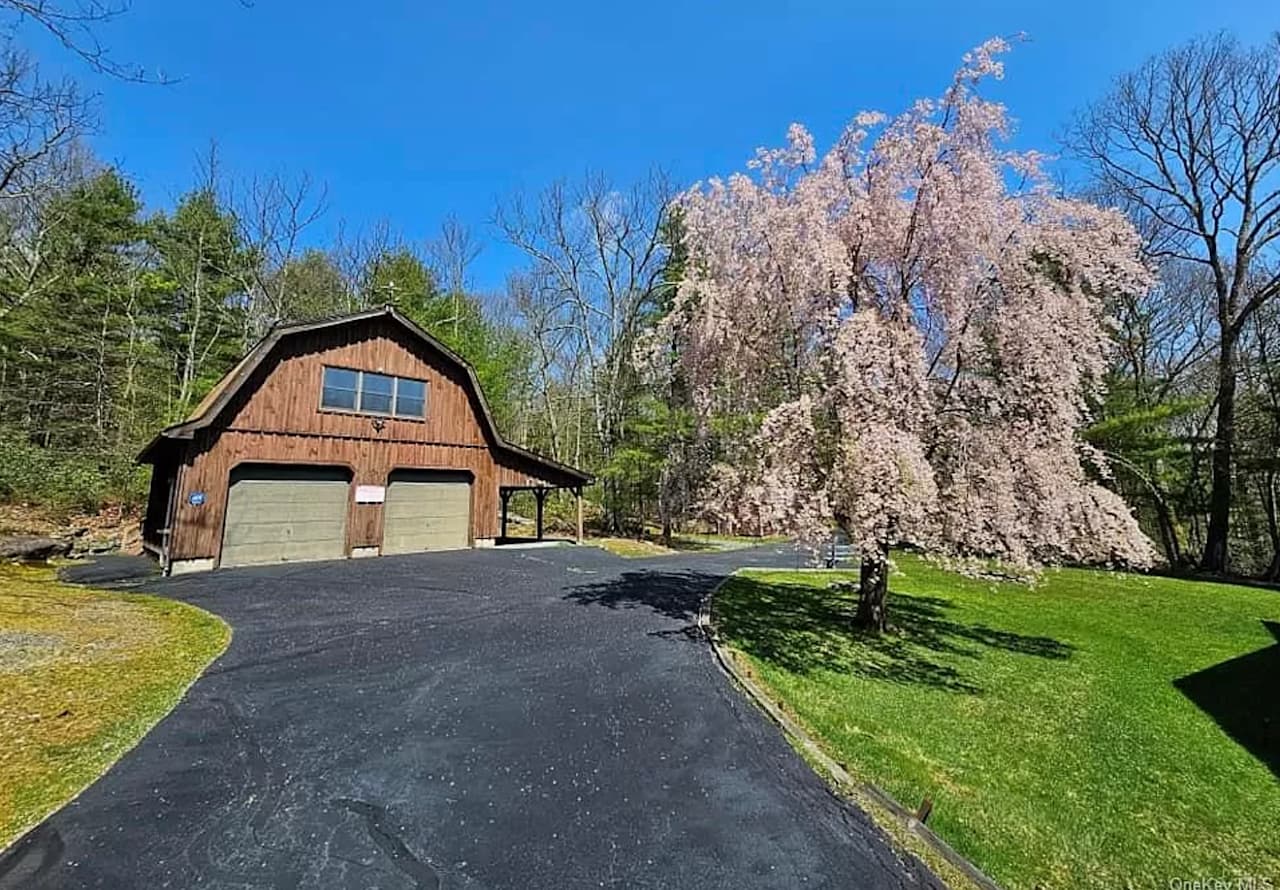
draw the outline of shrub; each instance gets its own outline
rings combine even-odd
[[[136,466],[131,459],[97,454],[86,451],[45,449],[31,442],[25,435],[13,430],[2,430],[0,434],[0,500],[40,504],[55,509],[99,510],[105,502],[138,503],[145,497],[148,474],[147,468]]]

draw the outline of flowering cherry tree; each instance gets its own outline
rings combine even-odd
[[[1101,386],[1110,337],[1103,304],[1116,292],[1139,292],[1151,284],[1136,231],[1120,214],[1058,194],[1042,170],[1042,156],[1004,148],[1010,124],[1004,107],[979,95],[978,84],[1003,75],[1004,40],[994,39],[972,51],[940,98],[920,101],[896,118],[860,113],[821,157],[804,127],[792,124],[785,148],[759,151],[747,172],[697,185],[676,203],[689,258],[675,304],[657,339],[679,343],[680,364],[700,413],[758,414],[764,420],[736,470],[758,495],[760,516],[817,547],[836,525],[845,530],[862,558],[859,624],[884,628],[889,546],[907,542],[963,557],[994,557],[1022,564],[1058,561],[1147,564],[1155,553],[1122,500],[1094,480],[1107,469],[1076,434],[1088,416],[1088,397]]]

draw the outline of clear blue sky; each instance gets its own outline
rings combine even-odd
[[[495,242],[487,223],[497,196],[593,168],[625,181],[658,164],[684,183],[740,168],[757,145],[779,143],[789,122],[799,120],[825,141],[858,109],[898,110],[915,97],[937,94],[964,51],[992,34],[1028,33],[1008,61],[1007,80],[994,91],[1019,120],[1018,145],[1053,150],[1052,137],[1073,109],[1103,91],[1110,78],[1163,47],[1202,32],[1224,28],[1254,42],[1280,27],[1277,0],[1081,0],[950,3],[789,0],[782,2],[495,2],[491,0],[366,0],[362,2],[257,0],[249,7],[232,0],[133,0],[131,12],[102,31],[116,58],[160,69],[182,80],[166,87],[113,83],[63,59],[100,96],[101,128],[91,141],[98,155],[131,173],[151,207],[165,206],[192,184],[195,157],[216,138],[228,174],[305,170],[329,186],[330,211],[313,237],[325,240],[342,220],[355,229],[385,219],[411,239],[428,238],[451,211],[490,241],[473,272],[476,286],[497,290],[519,257]],[[41,57],[52,62],[58,55],[38,41]]]

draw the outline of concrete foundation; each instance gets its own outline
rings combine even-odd
[[[212,558],[196,558],[198,559],[176,560],[170,563],[169,570],[169,575],[176,575],[213,570],[216,566],[216,561]]]

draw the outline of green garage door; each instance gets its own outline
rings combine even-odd
[[[386,492],[382,554],[395,554],[434,550],[462,549],[469,546],[471,491],[470,476],[418,471],[397,471],[392,474]]]
[[[327,467],[250,465],[233,470],[229,492],[220,565],[230,566],[345,558],[345,528],[350,494],[349,473],[344,469]]]

